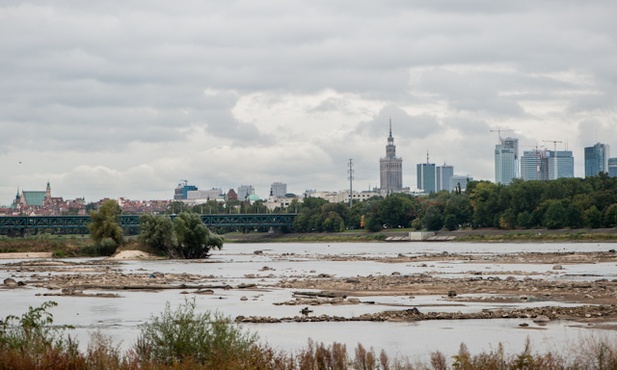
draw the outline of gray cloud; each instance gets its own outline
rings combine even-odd
[[[57,0],[21,2],[0,1],[0,142],[0,158],[5,174],[0,187],[0,204],[10,202],[18,185],[36,188],[51,178],[67,195],[94,197],[109,189],[107,196],[123,196],[132,182],[123,178],[148,179],[131,195],[140,198],[166,198],[179,179],[197,179],[202,187],[216,186],[237,187],[239,181],[267,189],[272,181],[283,180],[299,188],[312,187],[335,189],[347,187],[345,161],[354,157],[358,182],[378,184],[378,159],[383,155],[388,122],[391,117],[398,152],[404,159],[405,182],[413,183],[413,167],[429,150],[436,161],[447,160],[478,178],[493,179],[491,127],[511,127],[529,145],[562,134],[572,145],[588,145],[596,125],[605,140],[613,140],[617,89],[617,28],[614,21],[617,3],[606,1],[588,3],[554,1],[528,2],[395,0],[373,3],[315,1],[309,2],[186,1],[180,6],[166,2],[140,0],[93,2]],[[77,189],[75,183],[87,178],[104,186],[96,191]],[[575,175],[583,175],[579,159]]]

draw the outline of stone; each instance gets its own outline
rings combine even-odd
[[[452,298],[457,296],[457,293],[453,290],[449,290],[448,293],[448,297]]]
[[[550,320],[547,316],[543,315],[538,315],[538,316],[532,319],[532,320],[534,323],[543,324],[550,322]]]
[[[555,270],[563,270],[563,266],[561,265],[554,265],[552,269]]]
[[[245,296],[243,296],[239,299],[242,301],[248,301],[248,298]]]
[[[17,286],[17,281],[14,279],[10,278],[6,278],[5,280],[4,278],[4,285],[9,286]]]

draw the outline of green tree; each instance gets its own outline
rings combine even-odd
[[[176,258],[196,259],[197,258],[208,258],[210,249],[221,249],[223,245],[223,241],[221,237],[211,232],[201,220],[198,214],[186,212],[182,212],[173,220],[175,233],[177,240],[177,246],[171,250],[170,256]]]
[[[602,223],[602,214],[595,205],[589,208],[585,214],[585,215],[584,219],[586,227],[597,228],[601,227]]]
[[[423,226],[428,230],[433,231],[440,230],[443,226],[443,217],[437,206],[429,206],[422,220]]]
[[[140,236],[143,243],[156,250],[169,254],[172,249],[178,244],[175,236],[174,225],[170,217],[166,216],[157,216],[150,214],[145,214],[140,217],[140,226],[141,232]]]
[[[122,211],[118,203],[114,200],[107,200],[101,204],[98,210],[90,212],[91,223],[90,221],[87,226],[90,232],[90,235],[93,241],[98,244],[105,239],[110,238],[117,246],[123,243],[123,232],[119,222],[119,217]]]
[[[566,224],[566,209],[561,201],[556,200],[552,200],[546,211],[544,215],[543,224],[546,227],[550,229],[556,229],[563,228]]]
[[[412,221],[417,215],[417,201],[409,196],[401,193],[395,193],[388,196],[380,202],[377,213],[377,216],[380,222],[390,228],[403,227],[409,227]]]
[[[615,227],[617,224],[617,203],[614,203],[606,208],[603,215],[603,221],[604,227]]]

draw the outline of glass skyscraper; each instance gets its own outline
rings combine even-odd
[[[509,185],[513,179],[517,177],[518,161],[518,139],[509,137],[507,138],[500,138],[500,144],[495,145],[495,182],[499,184]]]
[[[608,161],[608,173],[609,177],[617,177],[617,158],[609,158]]]
[[[585,147],[584,151],[585,161],[585,177],[597,176],[601,172],[608,172],[609,147],[607,144],[597,143],[591,147]]]
[[[418,163],[417,166],[417,188],[423,190],[426,194],[436,191],[436,167],[434,163]]]
[[[446,165],[444,162],[444,166],[436,166],[436,191],[445,190],[449,192],[453,190],[450,186],[450,180],[454,175],[454,170],[452,165]]]

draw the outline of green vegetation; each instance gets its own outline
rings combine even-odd
[[[90,236],[93,241],[98,244],[104,243],[108,245],[113,242],[116,246],[123,244],[123,232],[119,222],[119,217],[122,212],[121,208],[115,200],[107,200],[101,204],[98,210],[94,210],[90,211],[91,222],[87,226],[90,232]]]
[[[223,239],[219,236],[211,232],[201,220],[198,214],[189,212],[182,212],[173,219],[167,216],[142,215],[140,219],[141,231],[140,239],[143,243],[154,250],[162,252],[173,258],[184,258],[188,259],[207,258],[208,254],[211,249],[221,249],[223,245]]]
[[[529,229],[534,228],[563,229],[591,228],[611,228],[617,226],[617,179],[602,174],[598,177],[561,179],[549,181],[528,181],[516,180],[507,186],[484,181],[471,181],[464,193],[458,190],[451,193],[445,191],[417,197],[401,194],[391,194],[384,198],[378,197],[355,203],[351,209],[345,204],[332,204],[322,199],[306,198],[303,203],[296,202],[288,208],[299,211],[291,232],[332,232],[347,229],[364,229],[375,232],[384,229],[393,229],[409,227],[434,231],[443,229],[452,230],[467,228]]]
[[[383,350],[378,354],[372,349],[367,349],[359,343],[351,355],[344,344],[334,343],[329,346],[309,340],[306,347],[294,353],[277,351],[259,341],[257,336],[243,330],[236,324],[217,314],[197,313],[195,300],[187,300],[174,311],[168,303],[163,313],[141,327],[141,333],[135,344],[124,354],[110,339],[99,333],[93,333],[86,351],[80,351],[78,343],[65,334],[71,327],[53,325],[53,316],[47,310],[55,306],[55,302],[45,302],[40,307],[32,308],[20,318],[8,315],[0,327],[0,369],[24,370],[39,369],[69,369],[73,370],[90,369],[112,370],[163,369],[270,369],[275,370],[360,369],[364,370],[459,369],[617,369],[617,343],[599,340],[583,341],[564,355],[554,352],[534,353],[529,340],[521,353],[506,354],[501,344],[495,350],[472,355],[463,343],[457,354],[449,358],[438,352],[431,353],[429,363],[411,362],[406,358],[390,358]]]

